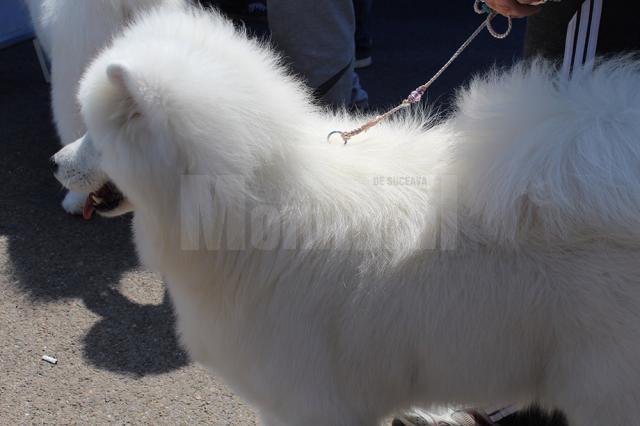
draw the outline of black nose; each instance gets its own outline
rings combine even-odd
[[[58,165],[55,161],[54,157],[51,157],[50,160],[50,167],[53,174],[56,174],[58,170]]]

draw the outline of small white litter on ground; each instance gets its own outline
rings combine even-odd
[[[58,360],[55,358],[47,355],[43,355],[41,359],[51,364],[57,364]]]

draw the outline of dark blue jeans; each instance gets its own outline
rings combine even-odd
[[[369,52],[371,48],[372,38],[372,8],[373,0],[353,0],[353,2],[356,24],[355,35],[356,55],[358,51]]]

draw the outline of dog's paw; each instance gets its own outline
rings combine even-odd
[[[82,214],[84,205],[87,195],[87,194],[71,191],[69,191],[62,202],[62,206],[65,211],[70,214],[77,215]]]

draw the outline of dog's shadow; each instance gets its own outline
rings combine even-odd
[[[126,217],[111,220],[95,219],[88,221],[66,214],[60,206],[63,192],[51,173],[48,158],[59,148],[50,118],[48,88],[41,80],[39,68],[29,42],[0,52],[0,61],[7,64],[0,73],[0,105],[12,105],[0,110],[0,129],[4,130],[0,144],[0,236],[7,239],[9,278],[35,301],[44,302],[70,298],[80,298],[89,309],[102,317],[88,332],[84,340],[84,354],[88,362],[100,368],[115,372],[142,375],[164,373],[187,365],[188,358],[177,342],[174,332],[174,317],[167,295],[161,305],[143,305],[129,301],[117,290],[122,274],[133,269],[139,264],[131,241],[130,218]]]
[[[139,376],[164,373],[185,365],[189,362],[186,353],[178,348],[178,344],[175,336],[173,312],[166,292],[161,305],[141,305],[133,303],[116,290],[110,288],[98,294],[84,300],[88,308],[104,317],[101,321],[94,325],[85,337],[84,355],[94,366],[122,373],[132,373]],[[135,311],[135,317],[129,316]]]

